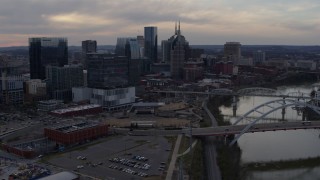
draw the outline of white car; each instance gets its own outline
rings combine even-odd
[[[79,165],[78,164],[77,169],[80,169],[84,167],[83,165]]]

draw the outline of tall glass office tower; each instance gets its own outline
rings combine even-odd
[[[51,38],[45,37],[42,37],[38,38],[29,38],[29,51],[30,69],[30,73],[31,79],[42,79],[42,80],[46,78],[45,67],[48,65],[57,66],[61,67],[67,64],[68,64],[68,50],[67,39],[65,38],[57,38],[59,37]]]
[[[145,43],[144,45],[145,53],[144,55],[153,62],[157,62],[157,45],[158,47],[157,38],[157,27],[144,27],[144,33]]]

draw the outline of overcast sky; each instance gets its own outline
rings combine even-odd
[[[123,37],[143,35],[143,26],[158,26],[158,42],[169,38],[174,32],[174,25],[176,20],[181,20],[181,32],[192,45],[205,44],[211,45],[222,44],[228,41],[238,41],[244,44],[271,44],[294,45],[320,45],[320,0],[0,0],[0,46],[9,46],[28,45],[28,37],[49,36],[67,37],[70,45],[81,45],[81,40],[92,39],[97,40],[99,45],[115,45],[117,37]]]

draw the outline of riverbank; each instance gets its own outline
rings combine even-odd
[[[302,159],[292,160],[278,161],[264,162],[250,163],[242,165],[242,171],[262,171],[281,170],[293,169],[306,168],[311,168],[316,166],[320,166],[320,157],[317,157],[313,158]]]

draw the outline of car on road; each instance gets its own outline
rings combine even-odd
[[[302,121],[302,125],[310,125],[311,123],[311,121]]]
[[[83,165],[79,165],[78,164],[77,169],[80,169],[84,167]]]

